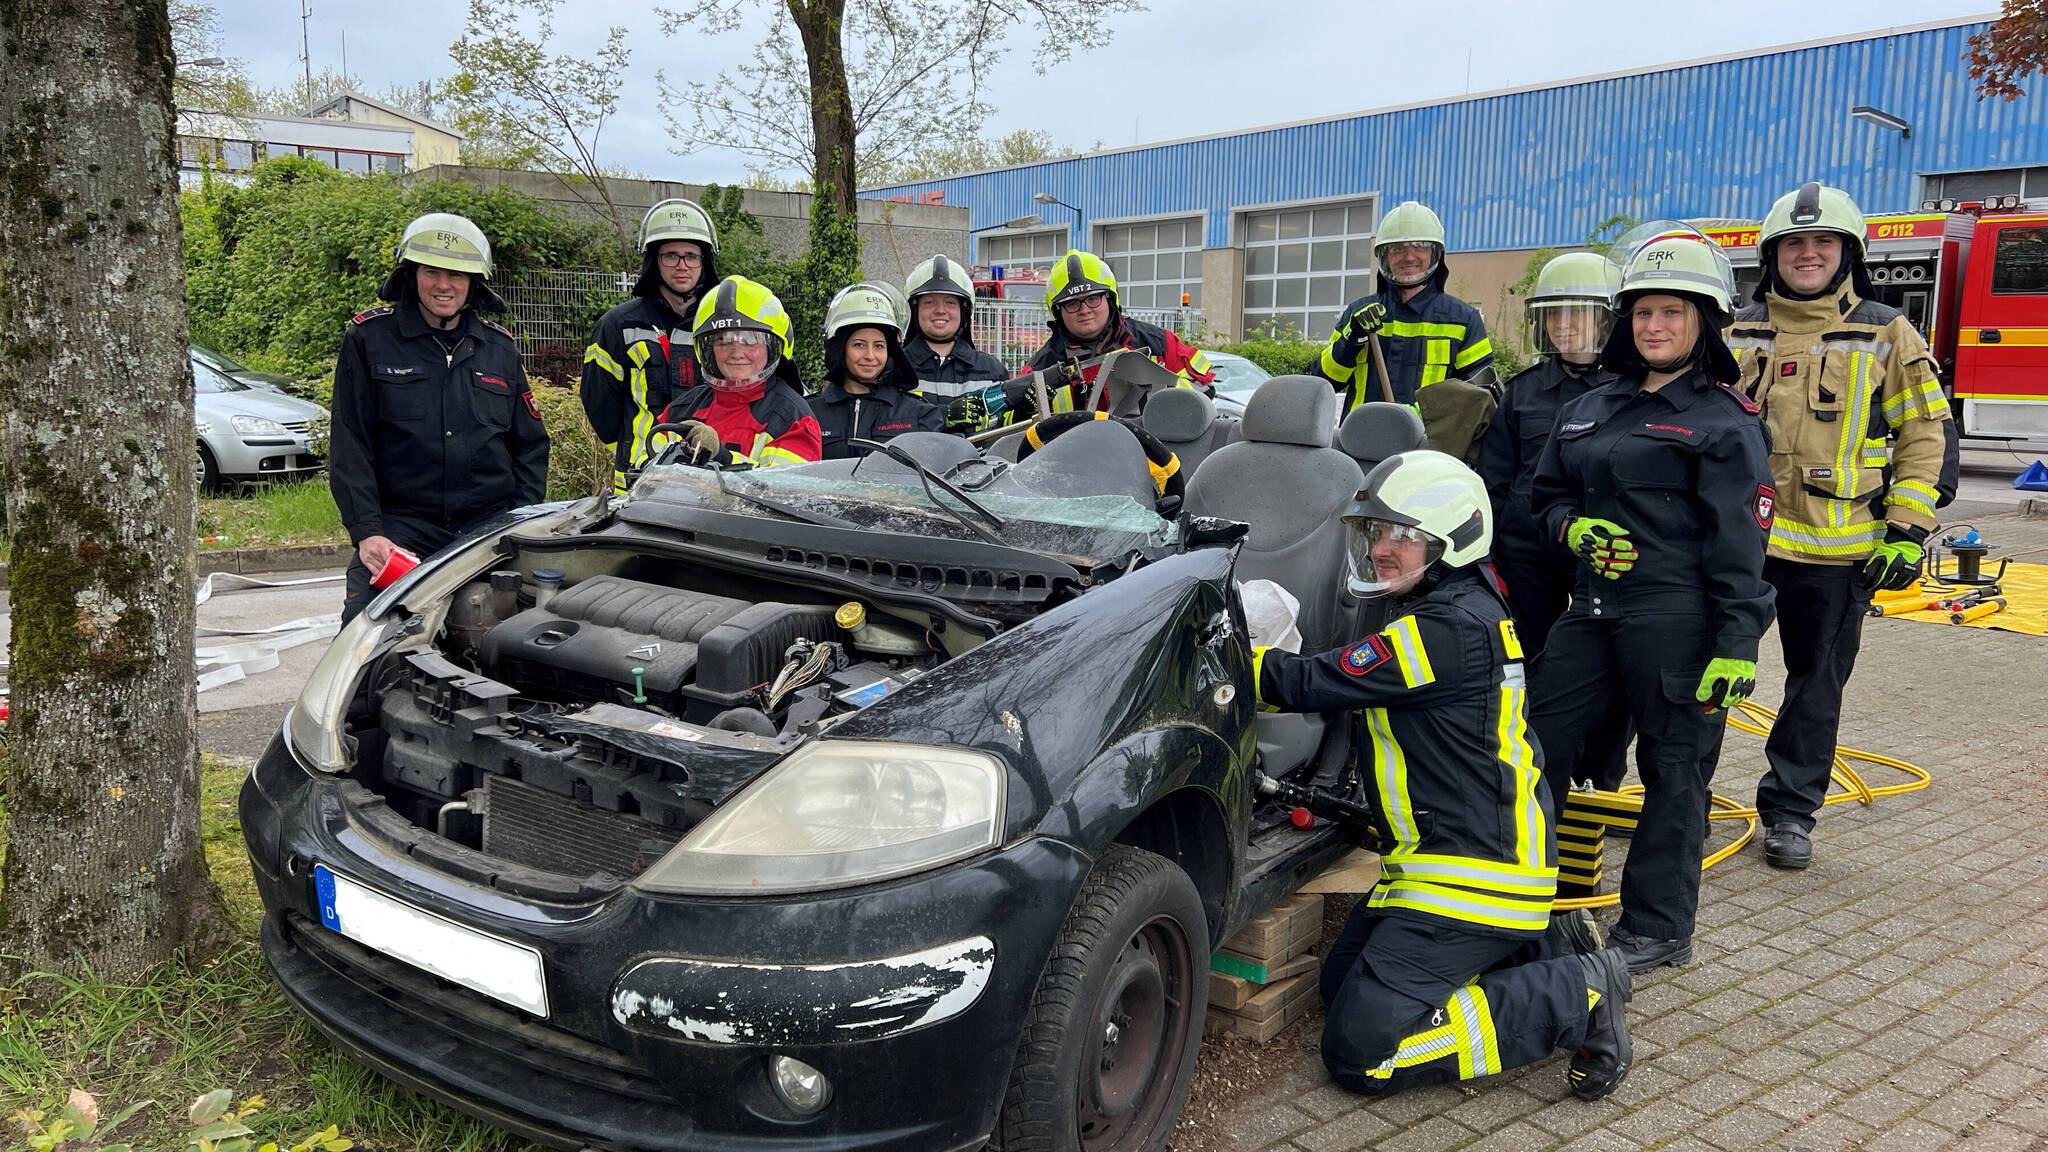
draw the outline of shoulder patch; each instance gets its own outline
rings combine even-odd
[[[360,325],[371,319],[392,314],[396,311],[396,305],[384,305],[364,310],[355,314],[351,324]]]
[[[1771,485],[1760,484],[1757,488],[1754,507],[1755,519],[1761,529],[1768,533],[1773,522],[1776,496],[1775,490]]]
[[[1753,415],[1760,413],[1760,407],[1742,391],[1733,385],[1723,381],[1715,381],[1715,387],[1736,402],[1746,412]]]
[[[1341,666],[1346,673],[1353,676],[1362,676],[1392,659],[1390,646],[1382,634],[1373,634],[1348,649],[1341,659]]]
[[[510,339],[514,337],[510,329],[498,321],[480,314],[478,317],[484,326],[501,334]]]

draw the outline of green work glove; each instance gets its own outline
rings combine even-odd
[[[1874,548],[1863,569],[1862,580],[1867,589],[1895,591],[1910,587],[1919,578],[1923,557],[1922,532],[1916,537],[1915,530],[1888,527],[1885,540]]]
[[[1568,523],[1565,535],[1567,546],[1597,574],[1609,580],[1615,580],[1632,568],[1637,556],[1636,548],[1628,536],[1628,530],[1613,521],[1588,517],[1578,517]]]
[[[1755,688],[1756,666],[1753,660],[1716,657],[1708,663],[1696,692],[1696,700],[1708,706],[1708,712],[1735,707],[1748,698]]]

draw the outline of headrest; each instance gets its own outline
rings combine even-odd
[[[1424,425],[1419,415],[1408,406],[1382,401],[1361,404],[1346,416],[1338,432],[1338,446],[1367,469],[1396,454],[1426,448],[1427,441]]]
[[[1147,431],[1162,440],[1172,443],[1187,443],[1198,439],[1208,433],[1215,420],[1215,406],[1208,397],[1197,389],[1176,387],[1153,395],[1143,409],[1142,422]]]
[[[1336,423],[1338,398],[1330,383],[1320,378],[1302,375],[1274,377],[1259,386],[1247,404],[1242,423],[1243,439],[1247,441],[1326,448],[1331,445]]]

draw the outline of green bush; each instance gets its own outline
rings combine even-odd
[[[1324,343],[1282,337],[1260,336],[1255,338],[1222,346],[1219,351],[1240,356],[1255,363],[1274,375],[1310,374],[1318,363]]]
[[[393,251],[406,223],[425,212],[456,212],[473,219],[492,241],[496,281],[511,282],[527,269],[616,265],[618,246],[601,225],[558,219],[520,192],[435,181],[402,188],[394,178],[345,175],[316,161],[292,157],[266,160],[254,168],[246,187],[211,180],[182,195],[189,310],[194,338],[256,366],[308,378],[330,371],[345,322],[356,312],[378,304],[376,291],[392,265]]]
[[[546,496],[551,500],[574,499],[608,490],[612,479],[613,456],[597,438],[584,414],[574,385],[562,386],[536,380],[530,383],[551,443]]]

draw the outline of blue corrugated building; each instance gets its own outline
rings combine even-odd
[[[1085,244],[1112,260],[1132,307],[1171,307],[1185,299],[1222,332],[1289,324],[1320,337],[1341,305],[1364,292],[1372,264],[1370,241],[1377,214],[1403,199],[1421,199],[1444,217],[1455,289],[1510,326],[1517,322],[1504,287],[1520,276],[1530,249],[1578,244],[1610,217],[1758,218],[1785,189],[1815,178],[1848,189],[1869,212],[1911,210],[1924,199],[2006,193],[2048,197],[2048,99],[1979,100],[1964,63],[1965,41],[1983,22],[1952,22],[1238,132],[1103,151],[1051,162],[871,190],[866,195],[968,207],[977,264],[1040,269],[1070,244]]]

